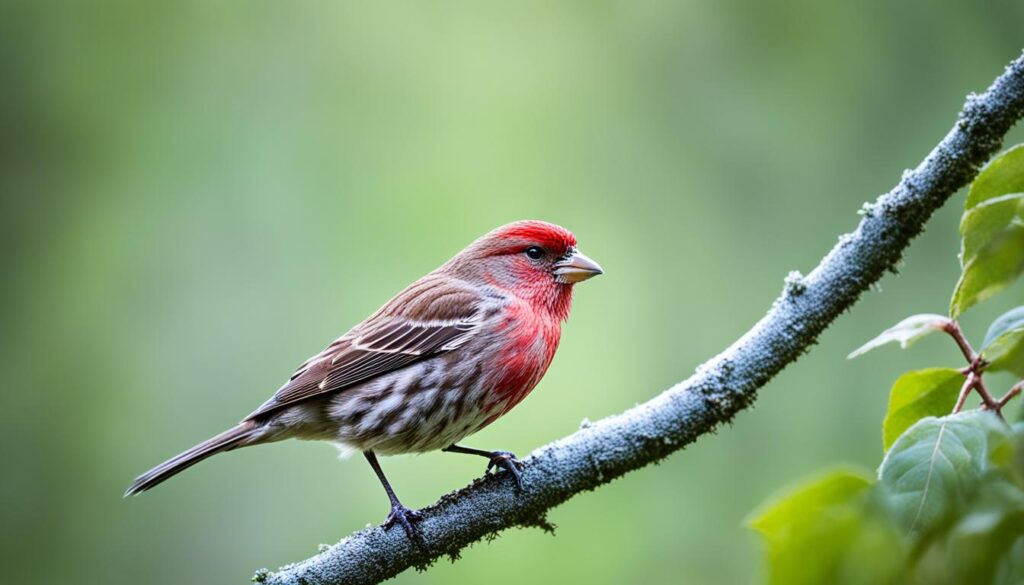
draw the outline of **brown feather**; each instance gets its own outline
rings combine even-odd
[[[242,446],[251,436],[255,427],[253,423],[247,421],[203,442],[157,466],[136,478],[126,491],[125,496],[134,495],[149,489],[203,460],[215,454]]]
[[[478,328],[477,308],[480,300],[479,294],[464,284],[447,277],[429,275],[400,293],[368,319],[331,344],[321,353],[307,361],[276,394],[244,420],[252,420],[309,398],[336,391],[401,368],[426,357],[450,351],[465,342]]]

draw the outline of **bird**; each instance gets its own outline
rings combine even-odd
[[[562,324],[568,318],[575,284],[604,273],[599,264],[578,250],[575,235],[560,225],[529,219],[501,226],[483,235],[438,268],[412,283],[367,318],[299,366],[275,394],[236,426],[192,447],[137,477],[126,490],[125,497],[146,491],[201,461],[221,452],[292,438],[329,441],[350,452],[361,452],[382,484],[392,507],[384,523],[385,530],[399,524],[411,540],[423,537],[417,525],[423,515],[402,505],[381,467],[377,456],[438,451],[487,457],[487,474],[493,469],[513,478],[515,492],[521,494],[523,463],[510,451],[486,451],[457,444],[510,411],[532,391],[547,371],[559,344]]]

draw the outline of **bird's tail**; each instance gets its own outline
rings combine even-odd
[[[153,468],[135,479],[125,492],[125,497],[137,494],[150,489],[191,466],[215,454],[237,448],[246,445],[253,437],[258,427],[251,421],[246,421],[201,443]]]

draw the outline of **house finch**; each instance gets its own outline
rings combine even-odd
[[[545,374],[559,343],[562,323],[568,317],[574,284],[602,273],[600,266],[577,250],[575,235],[560,226],[538,221],[522,221],[503,226],[481,237],[446,263],[406,288],[382,307],[302,365],[272,397],[238,425],[182,453],[138,477],[127,490],[125,496],[145,491],[204,459],[223,451],[290,438],[333,441],[348,449],[362,451],[386,490],[392,507],[384,526],[401,525],[411,539],[418,536],[418,513],[403,507],[381,469],[376,456],[439,450],[488,457],[487,472],[494,468],[505,470],[522,490],[521,464],[511,452],[477,450],[456,445],[458,441],[490,424],[523,400]]]

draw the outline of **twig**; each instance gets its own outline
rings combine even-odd
[[[964,335],[958,321],[950,320],[941,326],[942,330],[950,335],[955,341],[968,362],[968,366],[960,370],[967,378],[961,390],[952,413],[958,413],[962,408],[967,396],[973,388],[982,399],[984,408],[993,411],[999,418],[1003,418],[1001,412],[1002,405],[989,392],[983,380],[983,371],[988,364],[982,359],[981,355],[976,353],[971,345]]]
[[[959,393],[958,398],[952,412],[957,413],[961,411],[968,395],[974,389],[979,378],[977,373],[973,371],[966,372],[966,379]]]
[[[988,390],[984,382],[982,375],[978,374],[975,389],[982,399],[984,409],[992,410],[1000,419],[1004,419],[1001,412],[1002,405],[992,395]]]
[[[964,335],[958,322],[954,320],[949,320],[942,324],[941,329],[952,337],[957,344],[962,353],[969,364],[965,372],[978,371],[979,361],[979,356],[976,354],[971,345]]]
[[[596,488],[626,473],[662,459],[730,420],[754,400],[756,391],[816,343],[818,335],[900,260],[902,253],[937,208],[975,176],[980,166],[997,151],[1006,132],[1024,114],[1024,55],[1014,61],[983,95],[969,95],[955,125],[916,170],[906,171],[897,186],[863,209],[864,217],[855,231],[844,236],[807,277],[787,277],[785,289],[763,318],[730,347],[698,368],[694,375],[643,404],[591,424],[566,437],[542,447],[525,459],[523,495],[516,497],[511,483],[483,478],[424,509],[421,527],[430,551],[414,546],[402,531],[371,528],[356,533],[314,557],[272,573],[261,571],[256,580],[274,584],[368,584],[381,582],[412,566],[425,567],[445,554],[455,558],[465,546],[513,526],[551,527],[544,514],[578,493]]]
[[[1011,399],[1021,393],[1024,388],[1024,379],[1013,386],[1003,397],[998,400],[998,406],[1001,410]]]

